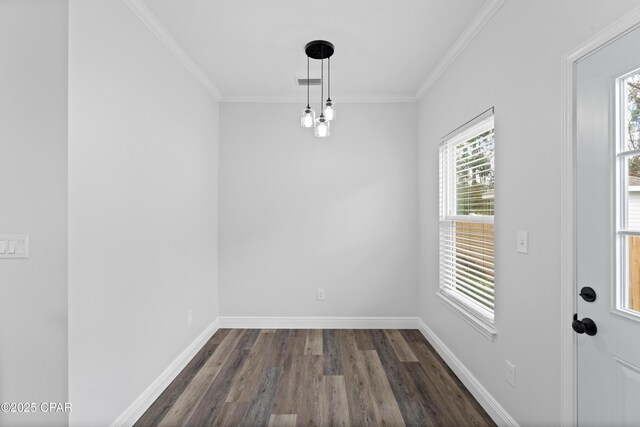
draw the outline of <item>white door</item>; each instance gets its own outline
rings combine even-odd
[[[597,328],[595,336],[583,333],[578,336],[578,425],[583,426],[640,426],[640,191],[640,113],[640,30],[635,30],[587,58],[578,64],[577,75],[577,280],[578,294],[583,287],[591,287],[596,293],[595,301],[589,302],[589,292],[584,292],[585,298],[577,295],[577,319],[574,326],[580,331],[593,332],[592,324],[582,318],[591,319]]]

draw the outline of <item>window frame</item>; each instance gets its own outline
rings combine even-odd
[[[629,262],[628,258],[630,253],[627,238],[640,236],[640,230],[635,230],[629,226],[629,200],[628,167],[627,160],[631,157],[640,155],[640,149],[632,149],[627,146],[627,130],[628,114],[626,102],[626,91],[625,82],[628,78],[640,74],[640,69],[637,68],[618,77],[614,80],[615,88],[615,110],[613,114],[614,122],[614,155],[615,185],[614,192],[616,213],[613,234],[615,253],[614,266],[615,274],[612,289],[611,313],[634,322],[640,322],[640,312],[629,307]]]
[[[447,167],[449,173],[443,174],[442,169],[443,161],[455,161],[453,157],[449,160],[443,158],[443,153],[489,130],[494,129],[494,145],[495,143],[495,118],[494,109],[490,108],[473,119],[441,138],[439,148],[439,214],[438,218],[439,240],[439,283],[437,295],[445,306],[461,317],[492,342],[497,333],[495,326],[495,303],[492,310],[467,296],[461,291],[452,288],[443,281],[443,248],[443,244],[450,244],[452,240],[443,238],[443,227],[455,227],[457,222],[485,224],[494,224],[493,247],[493,254],[494,260],[493,273],[495,278],[495,210],[493,216],[453,215],[447,215],[451,213],[457,213],[457,198],[455,177],[458,172],[455,165]],[[495,157],[492,169],[495,177]],[[495,302],[495,279],[493,295]],[[494,179],[494,198],[495,196],[495,178]],[[445,188],[454,190],[446,192]],[[449,181],[445,187],[445,179]],[[456,272],[453,280],[458,277]]]

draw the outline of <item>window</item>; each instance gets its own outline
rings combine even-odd
[[[637,319],[640,314],[640,71],[636,70],[632,74],[618,78],[619,90],[618,116],[619,122],[617,156],[618,180],[617,203],[618,214],[617,229],[617,238],[618,277],[616,289],[616,302],[615,307],[621,314]]]
[[[440,296],[452,307],[491,337],[496,333],[493,328],[494,310],[494,202],[495,162],[494,117],[491,109],[445,139],[440,146],[439,164],[440,176],[440,231],[439,235],[440,259]]]

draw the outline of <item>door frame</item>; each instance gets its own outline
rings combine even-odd
[[[577,66],[583,60],[632,31],[640,27],[640,9],[638,7],[562,57],[562,130],[561,179],[561,314],[560,312],[561,358],[561,426],[575,426],[577,421],[577,337],[570,326],[573,315],[576,311],[577,275],[576,251],[577,247],[576,218],[576,148],[577,144],[576,97]]]

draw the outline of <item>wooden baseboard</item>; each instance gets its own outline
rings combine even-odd
[[[418,329],[418,317],[255,317],[233,316],[220,316],[220,328],[253,328],[270,329],[274,328],[305,329]]]
[[[216,319],[161,373],[111,425],[111,427],[119,427],[132,426],[144,413],[176,377],[182,370],[219,328],[219,319]]]
[[[442,358],[453,371],[494,421],[500,426],[519,427],[518,423],[514,419],[485,388],[456,356],[422,320],[418,318],[418,328]]]

